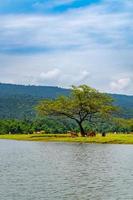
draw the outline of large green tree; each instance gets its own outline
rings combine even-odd
[[[68,96],[62,96],[52,100],[44,100],[40,102],[40,103],[37,107],[38,112],[42,115],[53,116],[64,116],[76,121],[76,122],[79,126],[82,137],[86,135],[86,133],[83,125],[85,121],[92,123],[92,121],[96,118],[103,118],[108,116],[112,114],[116,109],[116,107],[112,105],[112,100],[108,95],[101,93],[95,89],[91,88],[86,85],[82,85],[77,87],[76,86],[72,86],[71,94]]]

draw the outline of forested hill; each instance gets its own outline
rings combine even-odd
[[[133,118],[133,96],[123,95],[114,94],[110,94],[111,96],[114,100],[115,105],[119,106],[121,108],[121,112],[120,116],[122,117],[129,118]]]
[[[61,95],[68,95],[70,92],[70,90],[57,87],[43,86],[26,86],[22,85],[6,84],[2,84],[1,82],[0,87],[0,119],[5,118],[3,119],[10,118],[15,118],[19,119],[26,118],[31,118],[35,117],[35,112],[34,108],[35,106],[41,99],[46,98],[54,98]],[[115,104],[119,106],[123,109],[123,113],[120,115],[127,118],[133,118],[133,96],[120,95],[114,94],[110,94],[114,99],[115,100]]]
[[[24,95],[25,96],[32,96],[38,98],[54,98],[60,95],[68,95],[70,91],[70,90],[57,87],[47,86],[31,86],[33,85],[29,86],[20,85],[10,84],[4,84],[0,83],[0,97],[3,96],[3,97],[10,96]]]
[[[61,95],[68,95],[70,92],[70,90],[65,89],[57,87],[43,86],[29,86],[10,84],[4,84],[0,83],[0,119],[5,119],[9,118],[12,119],[17,118],[15,119],[31,118],[35,117],[35,107],[40,100],[44,98],[54,98]]]

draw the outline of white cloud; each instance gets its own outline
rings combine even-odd
[[[60,76],[61,72],[59,69],[53,69],[49,71],[44,73],[43,71],[40,75],[40,79],[43,81],[50,81],[54,79],[55,80]]]
[[[133,28],[132,24],[133,13],[131,9],[127,10],[127,8],[129,1],[124,2],[120,0],[120,5],[123,5],[123,9],[118,12],[110,12],[109,10],[111,3],[107,2],[96,6],[91,6],[68,11],[62,14],[54,15],[35,15],[31,14],[11,15],[1,15],[0,28],[1,32],[0,35],[0,46],[5,50],[16,48],[29,47],[39,48],[40,47],[49,48],[58,50],[59,49],[73,48],[78,49],[78,48],[83,49],[89,48],[93,49],[102,48],[127,48],[133,46],[131,41],[133,34]],[[133,7],[133,2],[130,2],[130,7]],[[58,0],[56,2],[63,2]]]
[[[121,78],[117,80],[111,82],[110,85],[110,86],[113,92],[114,91],[121,92],[122,91],[129,87],[131,83],[131,78],[129,77],[125,77]]]
[[[80,84],[85,83],[102,91],[115,92],[123,91],[123,93],[132,94],[133,89],[132,82],[128,80],[129,76],[116,77],[121,71],[124,74],[131,74],[133,69],[133,61],[132,57],[133,53],[133,24],[132,20],[133,16],[133,1],[127,0],[126,1],[120,0],[107,0],[98,5],[94,5],[82,8],[74,9],[68,11],[61,14],[46,14],[42,15],[34,14],[29,14],[1,15],[0,26],[0,82],[11,82],[30,84],[54,85],[67,86],[74,84]],[[24,49],[22,54],[21,52],[16,50],[14,55],[15,48],[19,50]],[[110,85],[111,76],[116,78],[112,80]],[[59,3],[66,1],[58,0]],[[35,48],[36,53],[33,54]],[[118,80],[120,79],[127,79],[127,80]]]
[[[88,80],[89,76],[90,78],[90,73],[86,70],[82,70],[84,71],[81,71],[79,75],[76,79],[77,82],[86,82],[84,81]]]
[[[79,85],[86,82],[91,76],[89,72],[87,70],[79,71],[75,74],[61,71],[61,69],[55,68],[46,72],[41,72],[40,74],[30,78],[29,76],[29,79],[37,80],[35,82],[36,84],[49,85],[57,85],[67,87],[72,85],[73,84]]]
[[[74,73],[62,73],[62,75],[60,79],[60,84],[58,85],[72,86],[70,85],[76,84],[74,85],[79,85],[84,83],[84,84],[88,82],[88,80],[91,76],[90,72],[86,71],[88,70],[84,70],[82,71],[80,70]]]
[[[0,65],[3,67],[0,67],[0,82],[12,82],[21,84],[54,85],[65,87],[71,86],[73,84],[79,85],[84,83],[103,91],[116,93],[117,91],[112,90],[110,86],[110,79],[112,79],[111,82],[119,79],[125,77],[130,77],[133,71],[132,57],[132,51],[128,50],[112,50],[102,49],[92,50],[88,49],[87,51],[79,51],[73,52],[74,51],[65,52],[57,52],[49,54],[43,54],[45,53],[40,54],[30,55],[0,55]],[[39,75],[43,73],[48,74],[46,73],[55,69],[57,69],[61,72],[59,76],[55,79],[43,80]],[[133,86],[132,81],[128,88],[124,89],[120,93],[133,94]],[[119,75],[121,71],[122,75]]]

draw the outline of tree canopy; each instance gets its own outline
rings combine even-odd
[[[95,119],[100,118],[106,118],[112,115],[117,109],[113,104],[113,101],[111,97],[98,91],[98,90],[92,88],[86,85],[81,85],[79,86],[72,86],[72,91],[70,95],[68,96],[61,96],[55,99],[51,100],[45,100],[41,101],[37,107],[39,114],[46,116],[58,116],[67,117],[76,121],[76,122],[79,126],[82,137],[86,135],[83,125],[84,122],[87,121],[91,124]]]

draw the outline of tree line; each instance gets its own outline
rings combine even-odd
[[[43,131],[46,133],[57,133],[59,134],[66,133],[69,131],[79,132],[80,130],[76,123],[75,123],[71,120],[61,119],[54,117],[50,118],[44,117],[46,118],[40,118],[33,120],[20,120],[12,119],[4,120],[0,120],[0,134],[27,134],[27,133],[31,134],[35,132],[39,132]],[[115,118],[111,120],[113,121],[107,121],[103,123],[100,122],[95,125],[91,124],[89,127],[89,125],[86,121],[84,124],[85,131],[88,132],[92,130],[99,133],[104,132],[109,132],[128,133],[133,132],[133,119],[125,119],[119,118]]]

